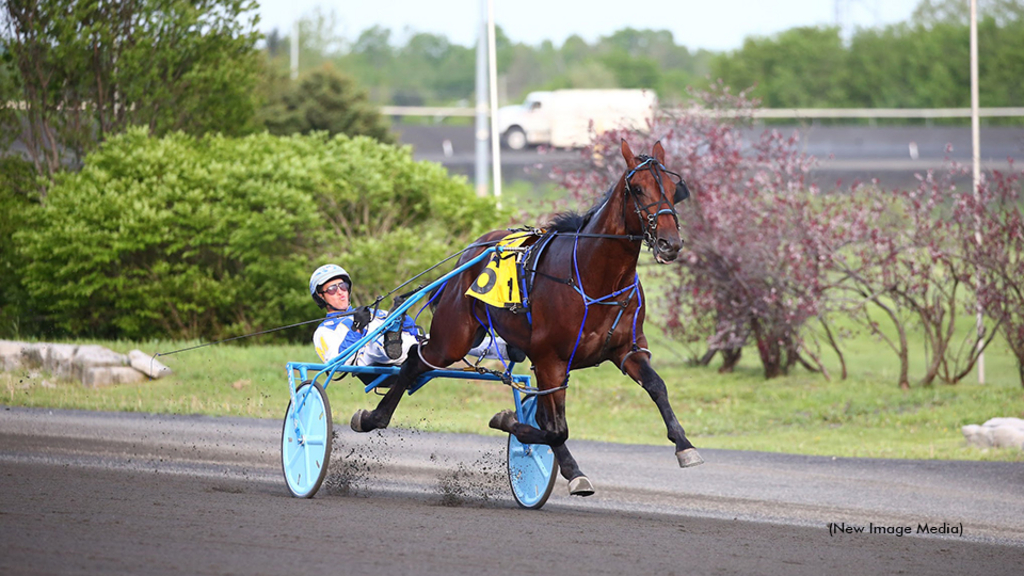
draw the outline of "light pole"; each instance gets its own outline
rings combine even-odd
[[[490,109],[493,187],[495,197],[499,199],[499,207],[502,188],[501,163],[500,156],[500,135],[498,131],[498,107],[496,61],[496,44],[493,5],[493,0],[488,0],[488,26]]]
[[[293,31],[290,43],[290,76],[292,80],[296,80],[298,76],[299,58],[299,42],[300,24],[297,19],[293,24]]]
[[[475,127],[475,180],[477,196],[482,197],[487,196],[488,182],[487,149],[488,130],[487,125],[487,59],[486,55],[488,30],[486,18],[487,10],[486,0],[481,0],[481,7],[476,59],[476,105],[475,112],[476,116]]]
[[[971,89],[971,112],[973,175],[974,194],[977,199],[980,195],[980,137],[979,104],[977,13],[977,0],[970,0],[970,67]],[[983,351],[984,343],[982,339],[984,332],[984,317],[980,302],[977,306],[977,329],[979,354],[977,363],[979,383],[984,383],[984,355]],[[975,239],[980,247],[983,241],[980,228],[976,228]]]

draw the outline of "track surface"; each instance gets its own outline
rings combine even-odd
[[[561,479],[543,511],[520,511],[507,493],[503,438],[391,430],[361,436],[339,428],[330,475],[317,498],[305,501],[289,497],[277,464],[280,422],[241,419],[33,410],[0,407],[0,574],[234,574],[330,573],[337,574],[769,574],[1020,574],[1024,561],[1024,467],[1020,464],[839,459],[704,449],[705,466],[678,470],[671,448],[571,442],[571,448],[599,491],[593,498],[571,500]],[[832,521],[854,526],[962,525],[962,535],[829,534]]]

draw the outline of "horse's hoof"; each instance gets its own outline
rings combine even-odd
[[[511,410],[503,410],[492,417],[488,424],[490,428],[510,433],[513,425],[517,422],[515,412]]]
[[[369,432],[362,427],[362,416],[368,412],[363,409],[358,409],[353,415],[350,424],[351,429],[356,432]]]
[[[677,452],[676,454],[680,467],[684,468],[696,466],[704,463],[704,459],[700,455],[694,447]]]
[[[582,475],[576,477],[569,481],[569,491],[570,495],[584,497],[593,495],[595,491],[593,485],[587,477]]]

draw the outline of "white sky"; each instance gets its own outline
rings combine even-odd
[[[700,48],[717,51],[738,49],[747,35],[768,36],[796,26],[835,25],[837,4],[848,26],[874,27],[907,20],[920,0],[654,0],[645,2],[598,0],[493,0],[496,22],[513,41],[534,45],[548,39],[559,45],[570,35],[577,34],[589,42],[626,27],[672,31],[676,43],[692,50]],[[379,2],[360,0],[258,0],[261,18],[260,29],[267,33],[275,27],[285,36],[296,19],[311,15],[318,6],[325,15],[334,12],[340,34],[351,41],[364,29],[378,25],[391,29],[395,40],[402,44],[409,31],[445,34],[454,44],[474,46],[485,0],[383,0]]]

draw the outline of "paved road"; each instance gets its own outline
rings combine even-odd
[[[816,157],[821,163],[811,176],[821,186],[830,187],[839,179],[848,185],[858,179],[866,181],[876,177],[885,186],[913,186],[916,182],[914,174],[946,167],[946,157],[968,165],[972,160],[970,127],[842,127],[807,125],[777,127],[784,135],[799,131],[803,152]],[[443,163],[453,172],[473,176],[475,143],[472,127],[436,125],[430,126],[396,124],[395,129],[402,143],[413,146],[415,158]],[[1024,127],[984,127],[981,132],[981,158],[985,169],[1006,169],[1008,156],[1024,162]],[[526,179],[537,181],[545,178],[551,166],[577,160],[578,154],[572,151],[558,151],[548,154],[539,154],[535,148],[518,152],[504,151],[502,159],[503,173],[506,179]],[[750,142],[760,130],[744,130],[745,138]],[[451,155],[445,155],[444,140],[451,144]],[[947,152],[946,145],[952,145],[952,152]],[[911,155],[912,145],[917,157]]]
[[[593,498],[571,499],[562,480],[543,511],[520,511],[507,495],[502,438],[393,430],[361,436],[339,429],[329,479],[315,500],[289,498],[278,469],[279,422],[243,419],[35,410],[0,407],[0,574],[113,573],[196,574],[312,572],[406,574],[648,574],[896,574],[1019,574],[1024,562],[1024,467],[1018,464],[840,459],[715,450],[703,450],[707,463],[695,469],[678,470],[671,448],[572,442],[573,451],[599,489]],[[828,523],[843,523],[847,528],[911,526],[911,534],[830,534]],[[962,527],[962,535],[915,535],[923,524]]]

